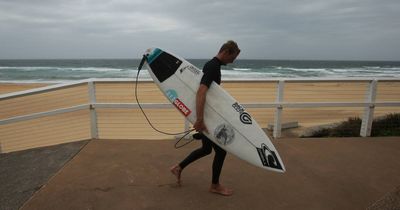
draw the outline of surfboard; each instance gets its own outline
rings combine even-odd
[[[249,114],[243,106],[221,87],[217,83],[213,82],[207,92],[204,110],[204,121],[209,133],[203,133],[212,141],[228,152],[256,166],[269,170],[277,172],[285,172],[285,168],[280,156],[269,138],[264,132],[253,117]],[[193,124],[196,122],[196,96],[203,73],[201,70],[184,59],[169,52],[157,48],[147,49],[144,56],[146,65],[150,75],[161,91],[165,96],[186,119]]]

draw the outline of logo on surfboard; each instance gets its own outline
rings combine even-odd
[[[264,166],[268,167],[282,170],[283,169],[281,164],[274,151],[270,150],[267,146],[267,145],[263,143],[260,148],[256,148],[262,163]]]
[[[234,130],[231,125],[226,124],[222,124],[218,126],[217,126],[214,132],[214,136],[218,142],[219,143],[223,145],[227,145],[231,143],[232,143],[233,140],[235,135]]]
[[[178,95],[176,91],[172,89],[168,89],[166,92],[166,95],[172,104],[186,117],[190,115],[192,111],[178,98]]]
[[[245,124],[252,124],[252,119],[250,115],[250,114],[247,113],[243,107],[244,106],[242,106],[237,102],[235,102],[232,106],[239,114],[240,112],[240,121]]]
[[[195,67],[191,65],[187,65],[189,66],[186,66],[180,69],[180,73],[182,74],[185,70],[189,70],[191,72],[196,75],[200,75],[201,71],[199,70]]]
[[[173,103],[178,97],[178,95],[176,91],[172,89],[168,89],[166,92],[166,94],[168,98],[170,101],[171,102]]]

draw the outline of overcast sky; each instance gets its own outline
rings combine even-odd
[[[187,58],[208,58],[214,56],[223,42],[229,39],[236,40],[242,50],[240,58],[249,59],[295,59],[400,60],[400,0],[239,0],[225,0],[221,1],[207,0],[59,0],[0,0],[0,58],[138,58],[148,47],[160,47]]]

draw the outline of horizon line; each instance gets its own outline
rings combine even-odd
[[[284,58],[286,59],[278,58],[240,58],[236,61],[243,60],[264,60],[269,61],[267,60],[274,61],[353,61],[374,62],[400,62],[400,59],[398,60],[373,59],[312,59],[306,58],[308,59],[296,58],[298,59],[292,58]],[[143,58],[0,58],[0,60],[140,60]],[[211,58],[185,58],[183,59],[190,60],[208,60]]]

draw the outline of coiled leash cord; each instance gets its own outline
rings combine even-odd
[[[138,68],[135,85],[135,95],[136,101],[139,107],[148,123],[152,128],[154,130],[160,133],[167,135],[172,135],[174,136],[184,134],[175,144],[174,147],[177,149],[182,147],[190,143],[195,139],[193,137],[192,140],[191,140],[182,145],[178,146],[178,143],[185,137],[195,130],[196,129],[191,129],[183,132],[177,133],[170,133],[162,131],[158,129],[154,126],[153,125],[147,116],[140,103],[137,96],[137,91],[138,81],[139,75],[145,61],[147,61],[147,56],[145,55],[143,55],[143,57]]]

